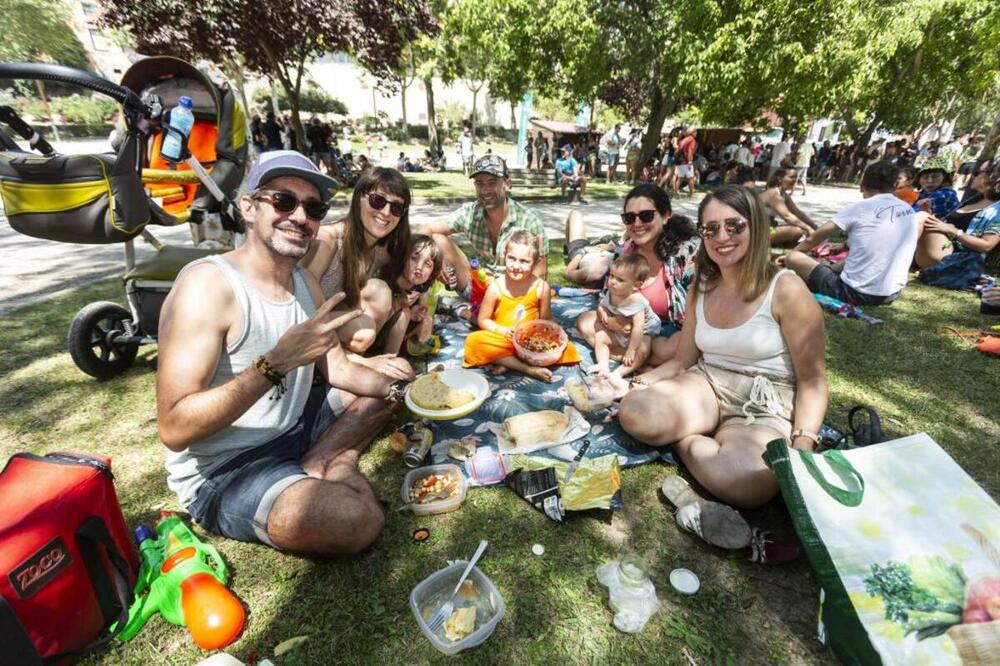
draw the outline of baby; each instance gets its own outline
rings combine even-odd
[[[478,313],[478,325],[481,330],[470,332],[465,345],[464,368],[492,364],[501,368],[512,369],[543,381],[552,381],[553,373],[548,368],[532,366],[520,360],[516,355],[512,340],[513,330],[520,322],[550,318],[550,290],[547,282],[535,276],[532,271],[539,258],[539,245],[537,237],[522,229],[511,234],[504,251],[504,275],[493,281],[487,289]],[[580,358],[573,345],[569,343],[557,364],[579,363]]]
[[[661,323],[659,318],[653,311],[649,303],[639,290],[649,277],[650,267],[646,258],[637,253],[629,253],[621,256],[613,262],[606,290],[602,295],[598,308],[604,309],[609,316],[621,316],[631,319],[631,333],[627,335],[610,331],[602,325],[599,317],[596,322],[595,349],[596,371],[601,374],[608,374],[610,355],[621,356],[622,363],[614,373],[621,377],[626,376],[642,365],[649,356],[652,336],[658,334]]]

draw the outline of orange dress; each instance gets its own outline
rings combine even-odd
[[[498,284],[500,288],[500,297],[492,318],[497,324],[511,329],[521,322],[539,319],[539,291],[540,281],[536,280],[523,296],[515,297],[506,292],[505,282],[501,279]],[[470,333],[466,339],[464,351],[464,367],[471,367],[485,365],[504,357],[516,355],[513,343],[505,336],[491,331],[477,330]],[[562,365],[579,363],[581,359],[572,342],[569,342],[557,364]]]

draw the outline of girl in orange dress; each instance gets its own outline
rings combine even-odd
[[[511,337],[517,324],[526,321],[550,318],[549,286],[546,281],[536,277],[532,272],[539,254],[537,238],[529,232],[520,230],[511,235],[505,248],[505,274],[491,283],[482,299],[477,322],[480,329],[469,334],[465,344],[464,367],[480,366],[490,364],[520,372],[544,381],[551,381],[553,374],[548,368],[529,365],[517,358]],[[569,343],[557,364],[578,364],[581,359],[573,344]]]

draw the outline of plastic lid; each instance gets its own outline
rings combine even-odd
[[[669,580],[672,586],[681,593],[691,595],[695,594],[700,588],[700,581],[696,574],[685,568],[673,569],[669,576]]]
[[[536,556],[540,556],[544,554],[545,550],[544,545],[535,543],[532,547],[532,551]]]
[[[179,105],[189,109],[193,108],[193,102],[191,97],[187,96],[179,96]]]

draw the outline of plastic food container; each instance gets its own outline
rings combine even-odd
[[[566,391],[574,406],[581,412],[591,412],[609,407],[614,401],[614,397],[612,393],[602,394],[598,394],[590,393],[581,380],[574,378],[566,381],[565,386]]]
[[[439,464],[413,469],[406,474],[401,490],[402,499],[404,503],[410,502],[410,490],[423,479],[432,474],[447,475],[457,479],[457,490],[447,497],[424,504],[412,504],[409,508],[416,515],[429,515],[449,512],[459,508],[466,498],[468,483],[457,465],[451,464]]]
[[[476,629],[469,635],[457,641],[451,641],[446,638],[442,629],[438,634],[431,632],[422,613],[427,613],[428,620],[437,609],[450,595],[467,565],[467,561],[459,561],[428,576],[413,589],[410,596],[410,606],[421,630],[436,649],[445,654],[452,655],[466,649],[480,645],[490,636],[505,613],[504,601],[493,583],[475,566],[470,573],[468,579],[472,581],[478,591]],[[469,603],[456,598],[456,608]]]
[[[565,331],[556,323],[546,320],[532,320],[519,324],[514,330],[512,340],[517,356],[524,362],[534,366],[547,366],[556,363],[561,357],[568,343],[568,337]],[[551,350],[544,352],[533,351],[523,346],[524,341],[532,337],[542,337],[558,342],[557,346]]]

